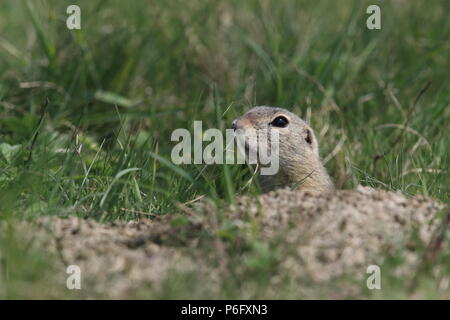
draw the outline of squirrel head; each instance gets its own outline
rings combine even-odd
[[[278,186],[284,186],[288,185],[293,186],[297,184],[311,185],[311,191],[315,188],[322,190],[333,188],[332,183],[320,160],[318,142],[312,128],[303,120],[291,112],[282,108],[271,107],[267,106],[258,106],[251,109],[243,115],[232,122],[232,128],[239,134],[240,131],[244,136],[248,132],[252,131],[266,136],[269,144],[274,130],[278,133],[279,158],[280,172],[274,177],[269,177],[265,178],[270,184]],[[254,148],[258,148],[257,139],[254,139],[245,147],[250,149]]]
[[[266,132],[270,140],[271,132],[277,131],[279,136],[280,160],[283,161],[283,156],[291,157],[296,155],[300,156],[303,154],[306,156],[316,155],[318,158],[319,154],[318,143],[313,130],[306,122],[291,112],[285,109],[265,106],[258,106],[253,108],[240,117],[236,119],[231,123],[234,130],[240,130],[244,133],[253,129],[257,133]]]

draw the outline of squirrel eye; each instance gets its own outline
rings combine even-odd
[[[287,126],[288,124],[289,123],[287,118],[283,116],[278,116],[271,122],[271,126],[272,125],[276,127],[281,127],[283,128]]]

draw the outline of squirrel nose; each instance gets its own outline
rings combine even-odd
[[[238,121],[234,120],[231,125],[231,129],[233,129],[235,131],[237,129],[236,122]]]

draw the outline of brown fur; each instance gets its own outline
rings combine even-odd
[[[332,180],[320,160],[319,153],[318,143],[313,130],[307,123],[294,114],[284,109],[264,106],[261,106],[253,108],[242,116],[233,121],[233,127],[237,130],[247,130],[251,129],[258,130],[278,130],[279,136],[279,170],[277,174],[273,175],[260,176],[260,181],[265,192],[279,187],[289,186],[296,189],[318,193],[327,193],[335,190]],[[276,127],[270,124],[277,116],[283,116],[287,118],[289,122],[285,128]]]

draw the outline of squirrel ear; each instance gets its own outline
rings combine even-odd
[[[313,137],[312,133],[310,129],[306,129],[306,133],[305,140],[307,143],[311,145],[313,141]]]
[[[318,145],[317,141],[313,132],[311,128],[307,127],[305,129],[305,134],[304,136],[305,140],[310,146],[315,154],[319,155]]]

